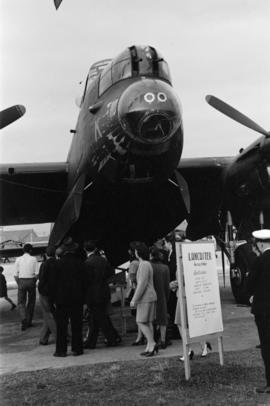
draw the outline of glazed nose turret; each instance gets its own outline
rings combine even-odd
[[[180,103],[172,87],[165,82],[155,79],[145,78],[130,85],[123,93],[120,98],[118,106],[118,112],[119,120],[124,131],[133,140],[139,143],[146,144],[159,144],[167,141],[182,124],[181,111]]]

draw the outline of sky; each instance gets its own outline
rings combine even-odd
[[[267,130],[270,126],[269,112],[270,108],[270,28],[270,0],[148,0],[76,0],[64,0],[57,12],[52,0],[0,0],[0,47],[1,57],[0,80],[0,110],[15,104],[26,105],[26,113],[24,117],[2,130],[0,136],[0,163],[33,162],[61,162],[66,160],[72,136],[69,130],[75,128],[78,112],[74,99],[80,94],[79,82],[85,79],[90,65],[99,59],[112,58],[132,44],[147,44],[157,48],[169,64],[174,87],[180,98],[183,107],[184,139],[183,157],[218,156],[229,156],[237,154],[240,148],[247,146],[256,139],[259,135],[224,116],[208,105],[204,99],[207,94],[215,95],[250,117]]]
[[[230,156],[237,154],[240,148],[247,146],[260,135],[223,116],[204,101],[207,94],[215,95],[247,115],[267,130],[270,126],[269,112],[270,108],[270,28],[270,0],[264,0],[153,0],[78,0],[64,0],[57,12],[52,0],[0,0],[0,110],[15,104],[25,104],[27,113],[19,120],[2,130],[0,136],[0,163],[33,162],[62,162],[66,160],[72,137],[69,130],[74,128],[79,111],[74,101],[81,92],[80,81],[85,80],[90,65],[100,59],[113,58],[127,47],[136,44],[144,44],[156,47],[169,64],[174,87],[179,96],[183,107],[184,139],[183,157]],[[48,232],[49,225],[34,227],[38,233]]]

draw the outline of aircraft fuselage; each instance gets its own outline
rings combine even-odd
[[[121,61],[130,67],[130,77],[119,78],[106,89],[102,88],[102,73],[90,83],[87,81],[77,125],[68,158],[69,168],[69,188],[71,188],[74,182],[81,174],[85,173],[90,181],[95,179],[101,171],[109,181],[137,181],[167,178],[177,166],[181,156],[183,145],[183,138],[181,108],[177,96],[167,78],[159,77],[158,70],[149,69],[149,73],[132,70],[132,56],[130,51],[130,61],[116,58],[104,69],[112,75],[114,67],[119,65]],[[137,49],[144,59],[148,59],[149,65],[153,64],[153,59],[157,51],[150,52],[148,47]],[[128,58],[126,53],[123,58]],[[160,62],[164,63],[163,58]],[[110,170],[106,171],[107,166]]]

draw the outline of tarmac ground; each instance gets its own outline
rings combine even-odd
[[[33,326],[25,331],[21,331],[19,314],[17,309],[10,311],[10,304],[3,299],[0,299],[0,374],[11,374],[19,372],[51,368],[60,368],[72,366],[129,360],[136,360],[141,359],[140,353],[144,348],[131,345],[136,337],[136,325],[128,307],[124,309],[124,313],[127,325],[127,332],[122,337],[122,343],[116,347],[106,347],[103,338],[100,338],[96,350],[87,349],[82,356],[73,357],[70,352],[66,358],[54,358],[55,345],[51,342],[46,346],[39,345],[39,335],[42,324],[40,305],[37,297]],[[254,321],[249,307],[238,306],[235,302],[229,286],[220,288],[224,330],[223,334],[224,354],[224,363],[226,363],[226,351],[237,351],[256,347],[259,341]],[[182,347],[181,340],[173,340],[171,345],[164,350],[160,350],[157,357],[167,357],[176,356],[182,353]],[[121,334],[121,316],[120,307],[113,307],[112,320],[117,329]],[[17,289],[11,289],[8,294],[16,304],[17,302]],[[200,355],[200,347],[199,343],[193,346],[195,357]],[[216,339],[211,342],[214,353],[218,351],[218,343]]]

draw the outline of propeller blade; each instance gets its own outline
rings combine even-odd
[[[5,127],[13,122],[23,116],[26,110],[24,106],[22,105],[15,105],[1,111],[0,112],[0,129],[4,128]]]
[[[187,183],[183,176],[176,170],[175,169],[175,174],[177,182],[178,185],[181,191],[182,196],[186,207],[187,212],[190,213],[190,197],[189,188]]]
[[[62,1],[63,0],[54,0],[54,4],[56,9],[58,9]]]
[[[207,95],[206,98],[207,103],[222,113],[226,115],[241,124],[261,134],[265,135],[266,137],[270,137],[270,133],[265,130],[252,120],[240,112],[221,100],[216,97],[211,95]]]

